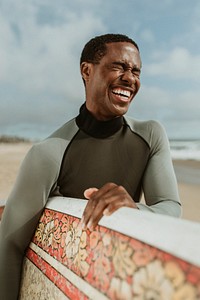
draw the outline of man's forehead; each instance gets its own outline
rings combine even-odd
[[[107,43],[106,46],[108,51],[119,50],[117,49],[124,51],[133,51],[139,53],[139,52],[135,45],[129,42],[114,42],[110,43]]]
[[[108,43],[107,46],[107,52],[105,56],[105,59],[109,59],[115,61],[117,58],[117,60],[128,61],[133,59],[134,60],[139,60],[139,62],[141,62],[140,55],[138,50],[132,43],[126,42],[118,42],[114,43]]]

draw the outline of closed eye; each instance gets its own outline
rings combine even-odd
[[[133,69],[132,71],[133,75],[137,76],[139,79],[141,72],[139,69]]]
[[[141,70],[135,66],[132,68],[128,65],[125,63],[119,62],[116,62],[112,63],[112,68],[113,70],[124,71],[122,72],[129,70],[131,71],[133,75],[137,76],[139,79],[141,72]]]
[[[113,63],[112,65],[112,69],[118,70],[122,70],[123,72],[124,68],[124,67],[122,63]]]

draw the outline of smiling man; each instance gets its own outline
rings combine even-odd
[[[96,37],[88,42],[82,51],[80,67],[85,87],[86,101],[81,107],[79,115],[65,124],[48,138],[42,142],[33,146],[25,158],[15,185],[9,198],[4,212],[0,229],[0,278],[2,299],[11,300],[17,299],[19,293],[22,264],[25,250],[29,243],[36,227],[41,213],[44,208],[49,197],[57,195],[75,198],[81,198],[85,197],[88,201],[81,221],[83,229],[93,230],[103,215],[109,215],[121,207],[125,206],[136,209],[175,216],[180,216],[181,209],[174,172],[170,155],[169,144],[164,129],[157,121],[138,121],[124,116],[140,87],[141,60],[138,46],[133,40],[124,35],[112,34],[105,35]],[[139,203],[143,191],[146,203]]]

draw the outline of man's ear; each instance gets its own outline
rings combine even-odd
[[[82,62],[80,68],[81,73],[82,77],[85,82],[89,82],[87,81],[89,80],[92,67],[92,63],[84,62]]]

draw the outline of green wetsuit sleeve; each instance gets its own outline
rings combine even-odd
[[[151,211],[157,213],[180,217],[181,213],[181,208],[176,178],[173,167],[168,139],[165,131],[163,127],[157,122],[151,121],[149,130],[150,136],[150,158],[144,173],[143,182],[143,189],[146,205],[138,203],[137,207],[142,210]]]
[[[1,299],[6,300],[15,300],[18,296],[20,285],[21,273],[23,260],[26,248],[28,246],[36,228],[39,218],[51,191],[57,179],[59,170],[59,166],[62,156],[57,146],[49,147],[48,142],[43,145],[34,145],[30,151],[29,151],[22,164],[14,187],[7,201],[0,227],[0,287]],[[55,155],[51,154],[53,153],[58,153]]]

